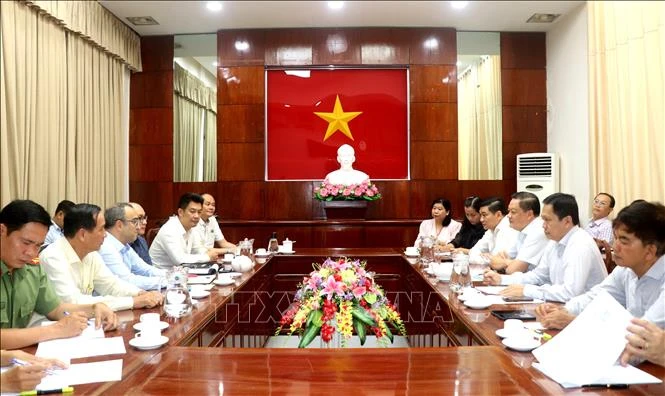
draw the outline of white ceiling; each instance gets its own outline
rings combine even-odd
[[[450,27],[458,30],[479,31],[546,31],[555,26],[558,20],[550,24],[526,23],[527,19],[535,13],[567,14],[585,1],[471,1],[466,8],[459,10],[451,8],[451,1],[346,1],[341,10],[330,10],[326,1],[222,1],[222,11],[212,12],[206,8],[206,1],[121,1],[99,0],[101,4],[142,36],[215,32],[220,29],[254,28],[313,27],[364,27],[373,26],[406,27]],[[136,26],[128,22],[126,17],[151,16],[160,24],[152,26]]]

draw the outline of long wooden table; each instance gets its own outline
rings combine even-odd
[[[330,394],[343,389],[362,394],[446,393],[479,394],[503,393],[518,394],[600,393],[630,395],[665,395],[665,384],[630,386],[627,390],[587,389],[565,390],[532,367],[533,355],[506,350],[494,333],[503,323],[488,313],[492,307],[485,310],[468,310],[449,292],[446,284],[434,282],[403,256],[400,249],[301,249],[294,255],[276,256],[238,279],[234,285],[213,288],[211,296],[198,302],[191,315],[180,319],[168,319],[170,326],[163,333],[170,338],[168,344],[160,349],[140,352],[127,343],[135,334],[133,327],[143,312],[162,312],[158,309],[119,312],[120,327],[106,336],[123,336],[127,350],[126,354],[73,360],[75,363],[123,358],[123,381],[75,386],[77,394],[268,394]],[[330,256],[346,256],[367,259],[369,268],[377,273],[375,280],[399,299],[399,287],[423,297],[400,300],[398,304],[409,331],[417,333],[436,331],[449,341],[452,347],[324,350],[261,348],[273,331],[280,312],[288,306],[288,296],[296,290],[294,286],[311,268],[311,264]],[[661,379],[665,378],[665,368],[647,363],[639,367]],[[417,311],[424,313],[411,322],[403,315]]]

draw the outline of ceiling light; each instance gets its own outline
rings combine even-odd
[[[551,23],[558,18],[561,14],[551,14],[539,13],[535,13],[525,22],[530,23]]]
[[[220,11],[222,8],[222,3],[218,1],[208,1],[206,5],[207,9],[211,11],[216,12]]]
[[[250,47],[249,43],[246,41],[236,41],[234,44],[236,50],[241,51],[247,51]]]
[[[140,16],[136,17],[127,17],[126,19],[135,25],[159,25],[159,24],[153,17],[147,16]]]
[[[341,9],[344,5],[344,1],[328,1],[328,6],[330,9],[337,10]]]
[[[450,1],[451,7],[455,9],[462,9],[466,7],[468,5],[469,1]]]
[[[431,38],[426,40],[425,40],[423,44],[425,48],[430,49],[434,49],[438,48],[438,40],[435,38]]]

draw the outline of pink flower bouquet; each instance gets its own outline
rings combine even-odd
[[[363,200],[372,201],[381,199],[381,195],[379,192],[377,187],[368,179],[359,184],[343,185],[338,185],[332,184],[326,179],[314,191],[314,197],[319,200],[323,201],[344,200]]]

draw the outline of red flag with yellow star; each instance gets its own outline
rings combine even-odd
[[[352,167],[368,174],[372,180],[384,179],[405,179],[409,178],[407,74],[406,69],[351,69],[317,70],[300,69],[296,70],[268,70],[266,79],[267,89],[266,106],[267,146],[266,174],[267,180],[322,180],[330,172],[339,168],[336,158],[339,146],[349,143],[355,150],[356,161]]]

